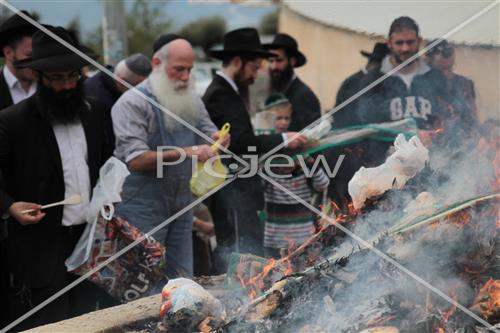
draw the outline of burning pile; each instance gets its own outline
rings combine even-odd
[[[323,207],[323,218],[319,232],[299,247],[292,244],[280,260],[268,260],[247,255],[238,255],[234,271],[228,273],[228,279],[241,286],[249,298],[241,298],[242,306],[237,309],[226,308],[228,316],[224,321],[204,322],[203,331],[231,332],[395,332],[478,333],[500,330],[500,178],[500,154],[489,145],[484,145],[478,149],[468,149],[468,157],[455,153],[433,152],[428,165],[405,184],[367,201],[362,211],[341,212],[333,207]],[[361,244],[345,234],[367,240]]]
[[[452,304],[430,290],[395,266],[368,249],[353,249],[351,254],[343,256],[339,253],[305,271],[288,277],[280,281],[262,296],[256,299],[231,322],[219,330],[229,332],[248,331],[271,332],[277,331],[356,332],[376,327],[387,326],[379,332],[480,332],[481,324]],[[500,241],[496,224],[497,215],[493,214],[488,202],[469,209],[464,213],[454,214],[440,224],[436,222],[404,234],[393,235],[385,234],[376,242],[375,247],[393,258],[452,299],[470,309],[475,315],[492,324],[499,323],[500,281],[494,279],[500,277]],[[493,201],[498,204],[498,195]]]

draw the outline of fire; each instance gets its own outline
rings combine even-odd
[[[317,261],[319,253],[313,251],[305,252],[312,245],[319,240],[323,232],[329,227],[336,223],[347,223],[352,221],[357,214],[351,201],[346,208],[342,210],[335,202],[331,202],[321,207],[323,213],[319,223],[319,227],[315,234],[303,243],[298,246],[292,240],[288,239],[288,246],[280,251],[281,259],[277,260],[272,258],[264,263],[260,263],[258,269],[246,272],[247,263],[242,262],[242,257],[236,271],[236,277],[242,287],[246,290],[249,297],[254,298],[278,279],[294,273],[295,267],[293,263],[294,258],[304,253],[308,256],[305,257],[308,267]]]
[[[499,190],[500,188],[500,151],[497,151],[496,154],[495,158],[493,161],[493,167],[495,175],[496,181],[495,187],[494,185],[494,190]]]
[[[453,305],[446,311],[442,314],[442,322],[444,323],[448,322],[449,319],[456,309],[456,305],[455,304],[451,304]],[[451,297],[456,303],[457,299],[457,295],[456,290],[453,289],[451,292]]]
[[[468,211],[461,211],[461,212],[454,214],[452,214],[445,217],[449,218],[453,224],[454,225],[461,228],[462,227],[468,224],[471,220],[471,213]]]
[[[474,302],[474,304],[471,308],[473,311],[481,315],[484,319],[488,320],[492,318],[496,318],[500,317],[500,280],[493,280],[491,277],[480,290]]]

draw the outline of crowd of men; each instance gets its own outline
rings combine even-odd
[[[170,217],[193,201],[189,183],[192,173],[190,158],[195,157],[202,163],[215,155],[206,138],[217,140],[225,122],[231,125],[230,137],[221,143],[237,156],[250,153],[261,155],[279,146],[289,150],[300,149],[308,140],[300,131],[321,116],[320,102],[313,92],[297,75],[294,69],[306,64],[306,58],[293,37],[283,33],[277,34],[271,44],[262,45],[257,30],[250,28],[236,29],[225,34],[222,49],[212,50],[209,55],[223,62],[203,97],[195,95],[191,78],[195,57],[191,43],[181,36],[169,34],[161,35],[152,46],[154,54],[151,60],[138,53],[123,60],[113,69],[114,78],[101,71],[87,79],[81,69],[89,64],[86,60],[15,14],[0,25],[0,53],[5,63],[0,74],[0,212],[5,220],[1,225],[1,327],[16,319],[75,279],[66,269],[64,261],[71,253],[85,226],[85,211],[102,165],[112,154],[126,163],[130,172],[123,186],[121,202],[116,205],[116,214],[146,232]],[[433,140],[434,130],[450,120],[468,127],[477,121],[474,87],[471,81],[452,72],[454,53],[451,44],[442,42],[430,52],[426,60],[418,58],[410,62],[336,114],[333,125],[338,128],[354,125],[392,121],[410,117],[416,120],[423,138]],[[216,270],[223,271],[227,264],[228,254],[234,251],[263,255],[264,233],[258,214],[265,207],[264,188],[258,176],[247,178],[238,178],[213,195],[207,202],[214,222],[217,241]],[[386,44],[377,42],[372,53],[361,53],[369,59],[366,68],[350,77],[343,83],[337,95],[337,105],[414,56],[422,45],[418,25],[410,17],[401,17],[392,22]],[[279,102],[289,107],[287,129],[266,135],[255,135],[248,110],[248,87],[253,84],[265,59],[268,63],[271,93],[279,93]],[[89,283],[82,283],[21,323],[16,329],[24,329],[63,319],[89,311],[112,303],[103,293]],[[188,211],[153,236],[166,246],[166,275],[170,277],[193,276],[192,213]],[[358,167],[375,165],[384,160],[389,144],[369,141],[363,142],[365,154],[347,160],[336,181],[330,181],[330,196],[340,203],[348,201],[347,182]],[[96,58],[92,51],[80,44],[63,28],[45,25],[46,29],[92,58]],[[42,204],[57,202],[74,194],[81,195],[82,203],[40,210]],[[159,163],[177,161],[183,154],[188,159],[173,166]],[[327,186],[328,180],[318,174],[318,188]],[[180,149],[160,149],[165,146],[174,146]],[[27,209],[34,209],[33,214],[22,213]]]

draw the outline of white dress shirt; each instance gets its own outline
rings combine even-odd
[[[62,165],[65,188],[65,198],[78,194],[81,198],[81,203],[76,205],[65,205],[63,211],[62,225],[68,226],[81,224],[85,222],[86,211],[89,206],[90,192],[91,188],[89,174],[87,146],[86,139],[83,127],[81,122],[69,124],[54,124],[53,129],[59,149]]]
[[[33,95],[36,91],[37,84],[34,80],[30,86],[28,92],[23,89],[19,81],[9,69],[6,65],[3,68],[3,74],[6,82],[9,88],[10,94],[12,98],[14,105],[29,97]]]

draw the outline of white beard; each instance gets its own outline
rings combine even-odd
[[[177,116],[189,123],[195,126],[198,118],[198,109],[196,101],[196,96],[193,89],[192,79],[187,82],[180,81],[174,82],[169,79],[163,69],[154,70],[149,77],[149,80],[153,94],[161,105]],[[171,132],[181,128],[183,125],[178,121],[164,112],[161,113],[166,131]]]

